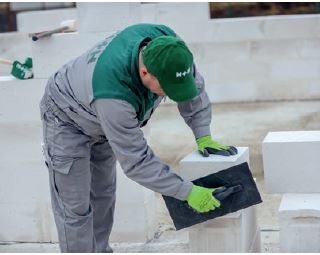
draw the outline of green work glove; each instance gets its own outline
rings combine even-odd
[[[216,190],[193,185],[192,189],[189,195],[188,196],[187,201],[190,207],[191,207],[200,213],[208,212],[215,209],[216,208],[220,207],[220,202],[211,194]]]
[[[225,156],[236,155],[238,151],[236,150],[238,149],[232,146],[228,146],[221,144],[218,143],[211,138],[211,136],[205,136],[197,139],[196,141],[198,148],[199,152],[205,157],[208,157],[210,153],[211,154],[215,154]]]

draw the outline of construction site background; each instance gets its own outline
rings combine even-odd
[[[225,18],[248,17],[255,16],[284,15],[303,14],[315,14],[320,13],[320,2],[245,2],[225,2],[215,3],[209,2],[210,19]],[[76,7],[76,2],[2,2],[0,5],[0,32],[8,32],[17,30],[16,17],[17,14],[24,11],[46,10],[66,8],[72,8]]]

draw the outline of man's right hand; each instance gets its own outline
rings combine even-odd
[[[192,189],[188,196],[187,201],[190,207],[191,207],[195,210],[200,213],[208,212],[220,207],[220,201],[215,198],[212,194],[215,190],[216,189],[211,189],[193,185]]]
[[[209,157],[210,154],[213,154],[225,156],[229,156],[236,155],[238,152],[237,148],[233,146],[229,146],[221,144],[213,140],[211,136],[210,135],[208,136],[201,137],[197,139],[196,138],[196,142],[198,147],[198,151],[205,157]]]

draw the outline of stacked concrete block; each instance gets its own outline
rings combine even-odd
[[[260,231],[257,222],[256,210],[255,206],[218,218],[193,226],[189,228],[189,247],[191,252],[260,252]],[[238,154],[233,156],[227,157],[215,155],[211,155],[206,158],[201,156],[198,152],[193,152],[180,161],[179,174],[184,178],[190,180],[194,180],[205,176],[242,163],[247,162],[249,163],[249,151],[247,147],[238,147]]]
[[[31,42],[30,38],[28,38],[27,34],[23,34],[14,32],[9,32],[11,33],[1,33],[0,36],[0,50],[1,54],[0,58],[3,58],[8,59],[12,61],[17,60],[21,62],[25,62],[24,61],[27,57],[31,57]],[[11,69],[11,65],[1,64],[0,65],[0,76],[6,76],[10,75]],[[14,45],[14,47],[11,46]]]
[[[48,10],[23,12],[17,13],[17,31],[21,33],[40,32],[45,31],[59,27],[61,22],[65,20],[76,19],[77,17],[77,13],[76,8],[65,8],[67,9]]]
[[[178,22],[181,27],[187,22],[188,25],[193,23],[201,21],[205,22],[209,20],[209,3],[152,3],[145,4],[135,3],[78,3],[77,5],[79,25],[79,32],[83,32],[87,33],[104,31],[108,32],[124,28],[126,26],[141,22],[146,23],[155,23],[173,26]],[[184,16],[180,16],[182,12]],[[107,23],[103,21],[107,19]]]
[[[212,19],[206,22],[203,18],[195,22],[194,25],[202,28],[195,31],[188,31],[193,22],[188,23],[188,21],[184,22],[185,26],[178,21],[174,23],[191,41],[189,42],[198,42],[202,41],[205,43],[213,42],[214,43],[225,43],[244,42],[248,41],[252,42],[256,42],[268,40],[272,41],[274,40],[279,41],[287,39],[310,39],[318,38],[320,29],[318,25],[320,20],[320,15],[288,15],[284,16],[252,17],[245,18],[223,19]],[[206,33],[202,33],[202,31],[206,31]],[[195,35],[192,39],[192,34]],[[198,37],[199,34],[202,37]]]
[[[316,194],[285,194],[282,199],[279,210],[280,234],[280,252],[291,253],[295,252],[304,253],[320,253],[320,193]]]
[[[27,34],[22,33],[10,32],[8,33],[1,33],[0,38],[0,44],[1,58],[8,58],[12,60],[16,60],[23,61],[26,57],[30,57],[32,52],[31,51],[31,41]],[[14,47],[11,46],[14,45]]]
[[[318,49],[314,47],[315,43],[304,44],[301,39],[292,39],[288,44],[286,40],[254,42],[246,41],[227,43],[198,43],[194,42],[189,44],[194,53],[195,61],[198,65],[198,69],[203,75],[207,84],[206,89],[213,102],[226,102],[231,101],[235,102],[248,101],[307,99],[315,99],[320,97],[320,87],[317,86],[320,75],[318,71],[319,67],[318,61],[313,57],[301,57],[301,54],[310,54],[309,51],[317,53]],[[283,47],[288,47],[280,54],[279,49]],[[314,49],[307,49],[308,45]]]
[[[310,99],[320,98],[320,88],[317,83],[320,77],[318,55],[319,57],[318,35],[320,15],[301,15],[297,16],[266,17],[211,20],[207,22],[201,21],[181,24],[177,22],[171,26],[188,43],[194,54],[195,60],[206,81],[209,96],[213,102],[272,100]],[[276,31],[271,27],[277,27]],[[205,35],[202,31],[206,31]]]
[[[107,35],[126,26],[141,22],[159,23],[168,25],[174,29],[180,37],[184,39],[193,51],[196,63],[206,82],[206,89],[212,102],[235,102],[273,100],[282,100],[315,99],[320,98],[320,88],[317,83],[320,77],[318,59],[319,51],[318,35],[320,19],[319,15],[308,15],[272,17],[263,17],[209,20],[209,8],[207,3],[150,3],[146,4],[134,3],[78,3],[77,14],[79,26],[79,34],[74,37],[74,42],[71,35],[65,39],[55,37],[54,40],[66,40],[65,45],[58,47],[62,53],[53,54],[52,67],[37,57],[42,48],[48,52],[50,48],[46,45],[34,44],[39,48],[34,49],[35,77],[43,78],[68,60],[82,53],[87,47],[83,45],[90,47],[100,40],[99,36],[95,37],[92,33],[103,32],[102,38]],[[98,38],[94,42],[86,44],[89,37]],[[83,38],[79,37],[80,34],[86,34]],[[174,103],[169,100],[165,103]],[[45,69],[50,69],[45,74]],[[101,22],[107,18],[107,22]],[[63,54],[66,48],[67,54]],[[184,16],[179,17],[182,12]],[[81,45],[75,47],[76,43]]]
[[[140,19],[141,4],[137,2],[125,3],[88,3],[82,2],[77,4],[78,28],[79,33],[106,32],[110,32],[121,29],[125,28],[127,26],[137,23],[139,23]]]
[[[238,151],[237,155],[227,157],[223,156],[215,155],[210,155],[210,157],[204,157],[200,155],[198,151],[195,151],[189,154],[180,161],[179,170],[179,174],[184,178],[188,180],[194,180],[205,176],[210,174],[215,173],[233,166],[246,162],[249,164],[249,151],[247,147],[237,147]]]
[[[320,179],[320,173],[319,169],[320,161],[319,155],[320,147],[320,131],[290,131],[286,132],[269,132],[265,138],[262,145],[264,171],[266,190],[270,193],[316,193],[320,192],[320,188],[318,180]]]
[[[318,182],[320,175],[319,171],[320,131],[291,131],[289,132],[271,132],[265,137],[262,147],[266,189],[270,193],[282,193],[283,195],[279,211],[280,239],[280,252],[320,252],[320,206],[320,190]]]
[[[48,174],[41,151],[42,131],[39,108],[39,102],[44,90],[46,80],[28,80],[22,81],[13,79],[1,80],[0,85],[0,180],[2,181],[0,187],[0,242],[57,242],[57,235],[52,213],[50,199]]]
[[[0,174],[2,182],[0,190],[0,242],[57,242],[58,240],[51,207],[49,191],[49,184],[47,170],[43,159],[39,158],[23,159],[0,160],[0,166],[1,170]],[[25,152],[21,148],[14,151],[17,158]],[[38,150],[40,149],[30,145],[27,150]],[[12,136],[7,139],[14,139]],[[20,145],[15,144],[16,148]],[[26,142],[24,145],[28,145]]]
[[[319,25],[320,16],[317,14],[313,15],[291,15],[285,18],[281,17],[283,16],[269,17],[267,18],[264,23],[263,29],[266,36],[271,39],[277,38],[311,38],[319,34],[320,30]]]
[[[253,252],[255,253],[260,252],[261,239],[260,238],[260,230],[257,224],[256,207],[251,207],[246,209],[200,224],[195,227],[190,228],[189,233],[189,242],[190,252],[196,253],[201,252],[215,252],[222,253],[226,252],[230,253],[243,252]]]
[[[133,16],[132,11],[137,12],[140,8],[140,4],[136,3],[130,3],[126,4],[120,3],[97,3],[93,4],[85,3],[78,3],[77,14],[78,32],[72,33],[67,33],[55,34],[48,38],[44,38],[38,41],[32,43],[32,53],[34,64],[34,78],[47,78],[51,75],[63,65],[70,60],[80,55],[106,37],[116,31],[134,23],[137,23],[140,19],[140,15]],[[56,22],[66,18],[64,17],[75,17],[74,10],[72,10],[61,16],[59,20],[57,19],[57,15],[53,15],[55,11],[49,11],[49,17],[53,16],[57,20],[45,24],[46,27],[50,27]],[[36,19],[32,14],[26,13],[22,13],[20,19],[29,21],[30,23]],[[37,11],[36,14],[39,18],[43,17],[48,13]],[[28,27],[25,29],[36,31],[37,27],[26,26]],[[101,20],[105,20],[108,16],[108,22],[101,22]],[[122,13],[123,17],[119,17],[119,13]],[[124,23],[118,23],[121,19]],[[112,19],[112,15],[117,15]]]
[[[29,122],[40,123],[40,117],[39,104],[44,91],[47,80],[45,79],[40,79],[18,80],[13,78],[9,78],[6,80],[4,79],[0,80],[0,120],[2,124],[9,123],[13,123],[21,126],[21,122]]]
[[[186,3],[150,3],[141,5],[141,22],[164,24],[171,26],[178,23],[182,24],[185,23],[189,25],[194,22],[198,22],[200,21],[205,22],[209,21],[210,17],[209,7],[209,3],[204,2],[202,3],[195,3],[190,2]],[[183,13],[183,15],[180,14]]]
[[[106,33],[98,33],[82,34],[75,32],[73,33],[65,33],[55,34],[50,37],[42,39],[32,43],[32,53],[34,65],[33,69],[35,78],[49,78],[52,74],[69,61],[79,56],[109,35]]]
[[[47,80],[45,79],[17,80],[9,77],[0,81],[0,161],[0,180],[6,180],[0,187],[0,242],[57,242],[58,240],[52,213],[49,190],[48,175],[41,150],[42,134],[42,127],[40,118],[39,105]],[[157,225],[155,209],[155,193],[137,184],[126,177],[121,168],[117,166],[118,170],[117,187],[117,201],[115,213],[115,221],[111,238],[112,242],[145,242],[154,237]],[[150,137],[150,129],[146,127],[143,131],[146,137]]]

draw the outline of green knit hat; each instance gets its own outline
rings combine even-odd
[[[195,81],[193,75],[193,55],[182,40],[172,36],[161,36],[152,40],[145,48],[142,53],[144,65],[145,65],[148,71],[158,79],[161,87],[168,97],[174,101],[179,102],[190,100],[197,95],[197,91]]]

